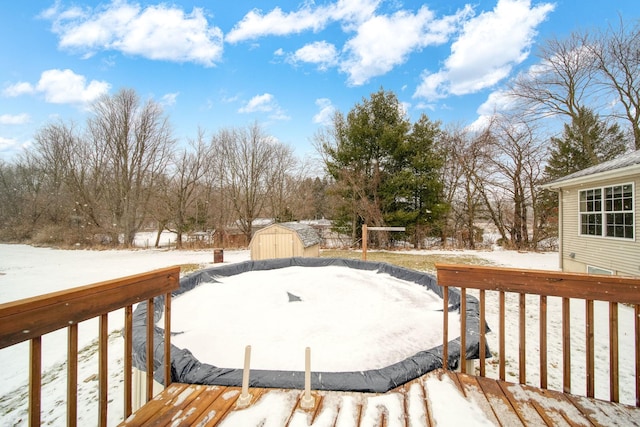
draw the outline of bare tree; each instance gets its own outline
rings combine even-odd
[[[480,237],[476,223],[483,214],[483,202],[481,196],[483,189],[484,181],[488,175],[486,149],[487,151],[486,135],[482,133],[477,133],[469,129],[458,126],[446,129],[441,140],[443,145],[441,150],[443,157],[442,179],[444,188],[444,201],[450,207],[445,219],[446,225],[442,227],[442,239],[445,246],[450,237],[455,238],[463,246],[475,249]]]
[[[299,174],[303,171],[296,170],[297,162],[293,154],[293,150],[285,145],[277,144],[273,146],[273,164],[267,175],[267,186],[269,189],[269,210],[272,216],[279,222],[290,221],[296,219],[292,208],[298,185],[300,178]]]
[[[507,196],[511,202],[507,205],[498,198],[491,198],[483,191],[484,199],[493,221],[499,229],[507,231],[509,235],[509,245],[517,249],[535,249],[542,235],[542,230],[545,224],[541,222],[540,211],[535,209],[540,192],[538,188],[544,173],[543,160],[545,155],[544,138],[540,138],[532,124],[515,116],[508,117],[502,116],[494,120],[490,129],[492,150],[493,155],[488,158],[493,171],[491,180],[485,185],[500,189],[499,193]],[[533,227],[532,233],[529,227]]]
[[[622,112],[614,113],[614,116],[627,120],[630,124],[636,151],[640,148],[640,24],[638,23],[631,27],[626,26],[621,17],[618,28],[610,26],[606,32],[600,33],[599,37],[590,45],[592,54],[596,59],[597,69],[604,75],[603,84],[606,89],[614,94],[622,108]]]
[[[547,41],[540,49],[538,56],[541,62],[533,67],[529,71],[518,76],[510,85],[510,95],[522,102],[528,112],[540,117],[561,115],[576,118],[580,108],[586,106],[595,97],[594,88],[596,59],[589,47],[588,35],[575,32],[568,39],[564,40],[553,38]]]
[[[189,214],[196,210],[195,218],[198,214],[198,201],[202,178],[207,174],[210,164],[207,154],[207,147],[203,131],[199,128],[197,140],[189,142],[189,146],[174,156],[174,160],[169,168],[166,185],[163,190],[164,196],[160,203],[164,205],[159,207],[162,211],[166,212],[171,226],[167,222],[168,229],[176,233],[176,248],[182,248],[183,233],[192,228],[198,228],[198,220],[190,221]],[[159,232],[163,231],[159,228]]]
[[[212,150],[219,158],[223,166],[218,170],[236,216],[239,228],[249,241],[252,235],[253,221],[262,214],[269,197],[273,180],[272,176],[277,168],[277,156],[279,144],[271,137],[267,135],[257,122],[245,128],[222,129],[212,139],[211,146]]]
[[[143,104],[134,90],[124,89],[112,96],[106,95],[93,104],[93,116],[89,121],[88,131],[92,146],[97,152],[104,153],[105,167],[104,173],[112,178],[105,189],[105,202],[113,226],[109,231],[115,244],[122,235],[124,245],[131,245],[137,232],[143,223],[155,185],[166,168],[174,142],[168,121],[158,104],[150,100]]]

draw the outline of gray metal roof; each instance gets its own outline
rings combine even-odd
[[[635,165],[640,165],[640,149],[620,156],[612,160],[601,163],[573,173],[553,181],[545,185],[550,186],[574,179],[611,171]]]
[[[300,238],[305,248],[320,244],[322,240],[317,231],[312,227],[306,224],[302,224],[297,222],[288,222],[276,224],[284,227],[296,232]]]

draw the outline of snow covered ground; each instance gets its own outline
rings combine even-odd
[[[207,265],[213,262],[213,251],[138,250],[126,251],[71,251],[29,247],[24,245],[0,245],[0,303],[173,265],[191,263]],[[28,368],[28,347],[25,343],[0,350],[0,426],[26,425]],[[66,378],[64,361],[66,357],[66,331],[43,336],[43,422],[49,425],[65,425]],[[80,339],[79,406],[79,425],[94,425],[97,412],[97,357],[96,353],[97,321],[87,321],[80,326]],[[118,332],[123,322],[121,313],[114,313],[109,317],[110,347],[109,425],[115,425],[120,421],[122,412],[122,341]],[[523,253],[496,250],[484,252],[455,251],[450,254],[467,255],[472,253],[501,266],[557,270],[558,253]],[[622,402],[633,403],[634,381],[631,358],[633,312],[621,306],[620,321],[620,382]],[[601,372],[596,377],[597,397],[608,398],[608,318],[603,307],[596,305],[596,369]],[[560,331],[560,302],[549,298],[549,362],[551,366],[549,388],[561,388],[560,341],[552,337]],[[507,328],[515,339],[507,340],[507,380],[517,380],[515,374],[518,361],[517,336],[517,322]],[[573,391],[579,394],[584,392],[584,353],[575,350],[572,354]],[[537,324],[527,327],[527,373],[537,372]],[[577,301],[572,306],[572,342],[584,341],[584,304]],[[487,320],[490,326],[497,325],[497,296],[487,293]],[[240,262],[249,258],[249,251],[224,251],[225,262]],[[533,321],[537,312],[537,298],[527,298],[527,319]],[[517,300],[508,300],[509,319],[517,319]],[[494,353],[497,349],[497,334],[488,334],[489,344]],[[527,380],[537,386],[537,377],[528,374]],[[489,374],[497,372],[497,365],[489,363]],[[245,313],[249,316],[257,315],[256,323],[260,321],[260,313]]]

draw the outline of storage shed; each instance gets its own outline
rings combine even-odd
[[[251,260],[258,260],[278,258],[301,257],[318,257],[320,248],[321,239],[318,233],[315,229],[308,225],[295,222],[288,222],[268,226],[256,232],[252,238],[250,244]]]

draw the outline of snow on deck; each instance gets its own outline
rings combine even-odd
[[[301,409],[300,402],[303,392],[299,390],[251,389],[252,398],[248,407],[237,407],[236,401],[240,394],[239,389],[233,387],[174,384],[123,422],[121,426],[144,425],[178,426],[183,425],[231,426],[346,427],[371,426],[456,426],[462,423],[466,426],[516,425],[609,425],[640,426],[640,408],[611,403],[518,384],[509,383],[439,369],[392,391],[384,394],[337,392],[314,392],[315,406],[310,410]]]

